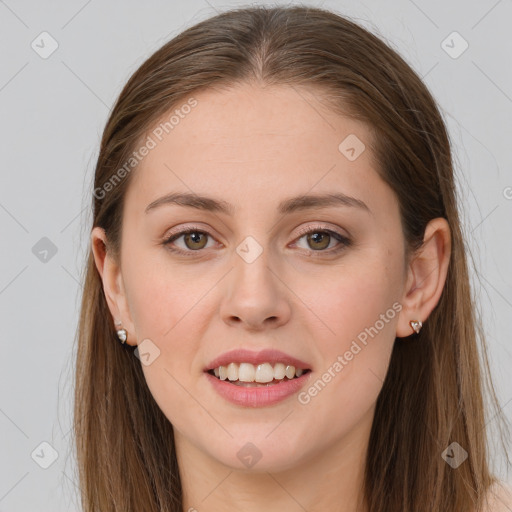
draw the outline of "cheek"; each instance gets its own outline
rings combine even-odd
[[[205,294],[212,285],[204,274],[199,280],[192,265],[173,265],[164,248],[156,250],[133,252],[126,260],[125,270],[126,276],[126,295],[131,316],[139,339],[143,337],[154,338],[171,345],[179,338],[178,333],[184,330],[184,326],[190,327],[190,319],[203,318],[196,312],[200,309]],[[198,326],[197,320],[193,325]]]
[[[191,266],[181,271],[160,258],[153,258],[141,251],[133,250],[123,263],[126,295],[138,342],[143,342],[151,354],[149,364],[145,364],[144,357],[141,358],[142,368],[149,388],[156,402],[172,423],[178,428],[196,421],[199,413],[191,404],[192,383],[197,376],[198,370],[197,356],[212,314],[211,308],[204,294],[216,283],[214,278],[210,283],[204,275],[199,281]],[[139,348],[139,353],[144,354],[143,344]]]
[[[317,295],[315,304],[323,321],[329,328],[317,342],[318,358],[322,363],[309,385],[298,397],[307,416],[316,418],[311,434],[327,443],[343,433],[352,431],[373,408],[381,389],[387,371],[396,333],[395,328],[401,306],[395,299],[399,296],[390,279],[377,268],[366,267],[364,271],[353,270],[329,285],[324,293]]]
[[[400,296],[401,267],[395,261],[400,261],[396,256],[390,261],[386,262],[384,258],[357,258],[329,274],[327,278],[308,284],[304,292],[305,302],[311,305],[312,310],[322,322],[324,335],[330,353],[348,349],[350,342],[362,334],[359,339],[364,339],[364,333],[375,325],[383,338],[394,337],[394,327],[398,317],[397,310],[401,307],[396,303]],[[372,328],[373,338],[378,336]]]
[[[360,408],[368,407],[376,398],[386,374],[392,349],[395,341],[397,320],[402,307],[399,302],[402,271],[399,254],[394,254],[391,258],[388,250],[374,252],[370,258],[355,258],[353,262],[347,260],[346,266],[340,269],[336,279],[325,280],[321,286],[310,287],[306,303],[312,304],[311,308],[322,321],[318,324],[322,332],[316,345],[317,357],[323,363],[320,369],[320,382],[312,392],[313,397],[322,390],[323,397],[319,402],[334,400],[345,412],[350,410],[352,414]],[[305,396],[305,402],[311,397]]]

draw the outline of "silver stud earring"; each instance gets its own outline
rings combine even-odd
[[[420,331],[423,325],[421,321],[417,321],[413,320],[409,322],[411,327],[416,334],[418,334]]]
[[[116,331],[118,337],[121,343],[122,344],[124,344],[126,342],[127,338],[127,331],[124,329],[120,329]]]
[[[127,338],[127,332],[125,329],[121,328],[121,329],[116,330],[117,335],[121,343],[122,344],[124,344],[126,342]],[[120,326],[122,322],[118,320],[116,320],[115,323],[115,325]]]

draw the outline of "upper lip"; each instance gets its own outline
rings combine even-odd
[[[276,363],[282,363],[286,365],[292,365],[303,370],[310,369],[308,364],[292,356],[278,350],[272,349],[266,349],[256,352],[243,349],[235,349],[222,354],[210,362],[204,370],[207,371],[214,369],[220,366],[226,366],[230,363],[250,363],[254,365],[265,363],[275,364]]]

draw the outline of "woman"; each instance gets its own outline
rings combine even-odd
[[[75,429],[84,511],[99,511],[338,510],[346,512],[498,511],[508,499],[491,470],[487,447],[483,372],[478,359],[477,330],[456,198],[449,138],[435,101],[413,70],[381,40],[347,19],[319,8],[246,8],[227,12],[191,27],[161,48],[136,71],[121,93],[104,130],[95,176],[91,250],[86,270],[77,359]]]

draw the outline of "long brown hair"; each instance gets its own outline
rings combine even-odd
[[[152,55],[131,77],[118,98],[104,130],[94,178],[93,225],[105,228],[108,252],[119,257],[123,202],[133,172],[118,172],[161,116],[200,90],[251,81],[269,85],[307,86],[338,113],[366,122],[374,136],[370,146],[379,174],[397,195],[408,254],[420,246],[427,223],[438,216],[446,218],[451,229],[452,253],[445,285],[440,301],[416,338],[396,341],[385,381],[378,399],[368,448],[364,492],[370,512],[426,512],[481,511],[488,488],[496,480],[490,468],[486,434],[485,389],[490,390],[489,403],[498,409],[483,342],[480,360],[478,340],[484,341],[470,287],[466,254],[458,211],[450,142],[439,108],[420,78],[398,54],[377,37],[350,20],[324,9],[299,6],[274,8],[254,7],[227,11],[188,28]],[[85,512],[158,512],[182,510],[182,492],[171,424],[152,398],[138,360],[130,349],[119,344],[91,250],[85,271],[78,337],[74,423],[82,503]],[[454,470],[440,455],[454,441],[468,453],[468,460]]]

